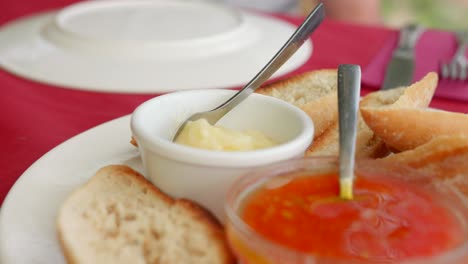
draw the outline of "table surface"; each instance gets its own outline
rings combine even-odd
[[[28,167],[48,151],[67,139],[95,126],[118,117],[129,114],[140,104],[158,94],[123,94],[83,91],[49,85],[27,80],[13,75],[0,69],[0,85],[2,92],[0,99],[1,112],[0,117],[0,136],[3,140],[0,164],[2,171],[0,182],[0,205],[14,183]],[[365,68],[386,42],[391,34],[395,34],[395,30],[379,26],[363,26],[340,23],[335,21],[325,20],[313,36],[314,50],[310,59],[302,66],[286,76],[321,68],[335,68],[341,63],[357,64]],[[77,1],[71,0],[52,0],[30,1],[2,0],[0,4],[0,26],[20,17],[63,7]],[[431,107],[464,113],[468,112],[468,102],[434,97]],[[275,16],[298,25],[302,22],[301,18],[282,15]],[[378,88],[363,85],[361,94],[365,94]]]

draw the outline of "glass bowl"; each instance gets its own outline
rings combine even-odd
[[[287,246],[280,242],[261,234],[244,220],[244,209],[252,198],[262,190],[280,188],[299,178],[317,177],[325,175],[338,175],[338,162],[336,158],[330,157],[317,158],[319,157],[292,160],[261,168],[238,179],[231,187],[227,194],[225,203],[226,223],[226,230],[230,246],[241,263],[292,263],[337,264],[397,263],[408,264],[464,264],[468,263],[468,207],[452,188],[439,184],[435,187],[426,176],[413,169],[391,164],[374,161],[358,161],[356,165],[356,174],[360,179],[378,182],[379,179],[400,184],[430,197],[430,205],[435,205],[447,212],[453,221],[450,233],[456,235],[455,242],[449,248],[430,256],[414,256],[398,259],[381,259],[370,256],[363,258],[357,258],[335,257],[327,254],[315,253]],[[270,220],[264,225],[273,225],[281,216],[275,215],[276,218]],[[298,236],[291,239],[298,240],[307,234],[298,232]],[[322,237],[329,242],[333,242],[332,237]],[[424,223],[427,219],[417,219],[418,223]],[[312,234],[307,235],[314,235],[317,229],[313,228]],[[281,229],[276,222],[275,226],[277,230]],[[412,211],[408,211],[410,215],[415,215]],[[439,213],[434,218],[439,219]],[[432,245],[430,240],[427,247]],[[355,200],[357,195],[355,190]],[[259,219],[265,216],[261,215]]]

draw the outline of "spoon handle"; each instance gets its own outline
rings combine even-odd
[[[357,117],[360,93],[361,70],[359,66],[355,65],[345,64],[338,67],[338,102],[339,124],[339,171],[340,193],[340,197],[344,199],[353,199],[353,194],[354,166],[355,160],[355,151],[357,131]]]
[[[274,56],[256,75],[256,76],[237,93],[223,104],[217,108],[227,108],[223,115],[232,109],[252,93],[275,73],[303,44],[307,40],[310,35],[322,22],[325,16],[324,8],[322,3],[319,3],[311,13],[306,18],[300,26],[277,53]]]
[[[176,131],[176,132],[172,139],[175,140],[187,122],[191,120],[196,120],[202,118],[207,120],[210,124],[214,125],[226,114],[251,94],[266,81],[296,52],[309,37],[312,32],[321,24],[325,16],[324,8],[322,3],[319,3],[313,11],[308,15],[304,21],[283,46],[273,57],[255,76],[255,77],[238,92],[224,103],[210,111],[197,113],[189,117]]]

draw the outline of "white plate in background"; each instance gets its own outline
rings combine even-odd
[[[235,9],[218,3],[202,1],[160,0],[99,0],[80,2],[55,12],[50,12],[27,17],[0,27],[0,66],[6,70],[25,78],[56,85],[85,90],[130,93],[159,93],[186,89],[209,88],[230,88],[244,85],[265,65],[282,46],[295,30],[297,26],[272,17]],[[306,62],[312,53],[312,45],[310,39],[273,77],[277,77],[292,71]]]

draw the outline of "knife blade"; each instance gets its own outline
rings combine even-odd
[[[397,48],[393,52],[391,60],[387,67],[384,81],[381,89],[384,90],[390,89],[402,86],[408,86],[412,82],[415,66],[415,61],[414,48],[420,36],[424,30],[422,26],[415,24],[409,24],[402,28],[399,35],[399,40]]]

